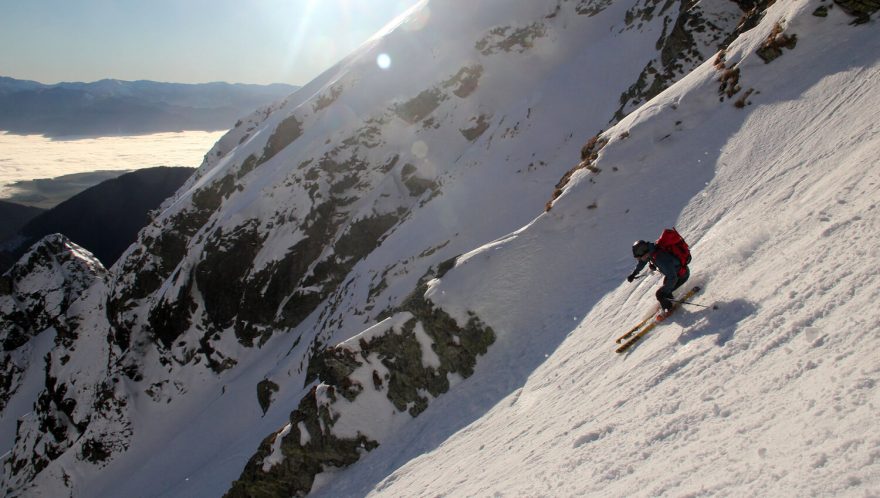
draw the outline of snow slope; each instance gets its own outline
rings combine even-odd
[[[880,287],[876,265],[880,258],[880,177],[876,165],[880,144],[876,115],[880,109],[880,39],[875,26],[844,27],[850,19],[833,11],[827,19],[813,17],[813,2],[781,2],[770,8],[763,23],[730,46],[725,59],[739,63],[742,87],[757,89],[744,110],[718,98],[718,70],[709,62],[603,135],[611,139],[596,163],[601,173],[579,172],[551,210],[517,232],[464,256],[428,295],[445,309],[474,309],[500,336],[472,378],[438,401],[399,438],[385,444],[325,485],[315,496],[872,496],[880,492],[880,431],[876,423],[880,399],[880,314],[876,310]],[[627,284],[624,279],[634,261],[627,255],[632,239],[654,237],[664,225],[675,225],[693,245],[692,283],[706,286],[694,301],[718,306],[717,310],[691,307],[660,326],[627,354],[614,354],[614,339],[651,309],[657,276]],[[798,39],[797,47],[767,65],[753,53],[777,20]]]

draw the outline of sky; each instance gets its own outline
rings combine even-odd
[[[221,82],[258,84],[281,83],[303,85],[345,56],[418,0],[160,0],[29,0],[25,2],[1,0],[0,10],[0,75],[50,84],[65,81],[89,82],[107,78],[187,83]]]

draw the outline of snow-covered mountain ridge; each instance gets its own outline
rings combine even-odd
[[[877,316],[859,324],[846,319],[878,293],[877,279],[852,260],[874,261],[876,179],[867,163],[878,149],[875,124],[878,39],[872,22],[849,27],[854,18],[825,2],[762,3],[738,26],[742,11],[733,2],[553,2],[515,6],[490,1],[473,7],[464,23],[459,8],[432,2],[419,5],[405,22],[286,100],[242,122],[216,145],[197,174],[161,211],[107,278],[96,278],[69,315],[79,324],[76,344],[51,343],[54,328],[28,330],[29,365],[6,359],[3,367],[21,377],[2,418],[4,434],[18,433],[4,466],[4,484],[11,494],[68,491],[76,496],[218,496],[231,487],[230,496],[287,495],[316,491],[331,496],[368,494],[647,494],[783,490],[796,474],[804,492],[868,493],[877,486],[876,434],[868,430],[878,372],[867,367],[876,337],[835,336],[826,327],[870,329]],[[623,359],[610,353],[614,335],[650,308],[652,279],[635,287],[623,285],[632,238],[648,238],[673,223],[695,247],[694,278],[720,310],[683,314]],[[712,449],[738,442],[746,427],[776,442],[788,404],[804,394],[812,371],[856,385],[832,410],[820,396],[797,421],[820,447],[811,468],[829,478],[778,471],[752,473],[747,444],[720,454]],[[767,413],[738,414],[756,395],[750,383],[765,393],[778,389]],[[816,266],[800,281],[778,269],[799,256]],[[769,442],[756,455],[777,469],[788,460]],[[798,367],[788,343],[809,335],[808,359]],[[864,445],[835,445],[830,433],[862,438]],[[392,56],[392,70],[383,72],[372,63],[380,52]],[[710,469],[696,463],[701,453],[728,464]],[[849,431],[831,425],[830,412],[837,412]],[[781,226],[758,222],[772,209]],[[584,138],[596,135],[574,169]],[[854,241],[850,250],[835,247],[839,238]],[[643,106],[644,101],[681,78],[672,88]],[[39,394],[35,411],[16,421]],[[823,346],[839,359],[821,362]],[[788,435],[790,449],[808,440]]]

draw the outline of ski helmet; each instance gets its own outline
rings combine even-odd
[[[643,240],[639,240],[633,243],[632,250],[634,258],[639,258],[643,256],[649,252],[649,243]]]

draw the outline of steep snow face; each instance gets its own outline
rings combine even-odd
[[[877,363],[880,283],[875,267],[880,259],[880,179],[876,166],[880,136],[875,117],[880,108],[880,39],[873,25],[850,26],[853,18],[833,8],[818,16],[813,2],[776,2],[759,24],[702,67],[599,137],[605,144],[586,165],[575,171],[550,210],[519,231],[460,257],[455,267],[434,284],[426,296],[449,313],[475,311],[499,336],[474,374],[403,431],[324,486],[316,496],[368,495],[372,496],[501,495],[525,496],[872,495],[880,488],[880,434],[874,421],[880,401],[880,370]],[[655,237],[662,227],[675,225],[693,245],[692,284],[705,287],[693,300],[718,309],[687,306],[624,355],[616,355],[614,339],[652,309],[656,275],[629,285],[624,279],[634,263],[628,252],[633,239]],[[759,52],[785,37],[796,37],[797,44],[779,44],[780,56],[766,64]]]

